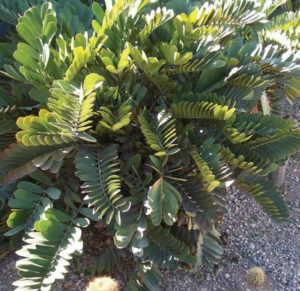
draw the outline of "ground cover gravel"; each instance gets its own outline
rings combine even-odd
[[[163,279],[161,285],[157,290],[178,291],[205,290],[234,290],[234,284],[236,276],[241,270],[248,269],[254,266],[260,266],[271,275],[276,282],[276,290],[300,291],[300,154],[298,153],[290,158],[287,170],[286,179],[282,189],[283,194],[291,214],[291,224],[275,224],[264,214],[254,200],[234,188],[228,190],[228,212],[220,226],[220,232],[226,232],[228,236],[228,243],[224,248],[223,258],[215,272],[211,273],[203,267],[198,271],[193,271],[182,268],[174,272],[162,269]],[[53,291],[80,291],[84,290],[89,278],[83,275],[80,269],[76,270],[74,263],[69,273],[64,280],[60,280],[55,283]],[[15,290],[11,283],[18,278],[17,271],[15,266],[17,257],[14,253],[0,262],[0,291],[8,291]],[[119,281],[122,290],[132,270],[132,264],[127,261],[123,261],[109,274]],[[298,105],[287,109],[288,117],[297,121],[299,127],[300,115],[300,105],[298,101]],[[86,254],[78,259],[82,265],[88,265],[94,258]]]

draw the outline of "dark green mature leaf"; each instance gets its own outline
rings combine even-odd
[[[119,170],[117,161],[117,145],[111,145],[106,147],[101,150],[85,147],[81,147],[76,155],[75,164],[77,170],[76,174],[84,183],[81,185],[82,193],[87,194],[84,198],[90,207],[93,206],[93,213],[97,214],[100,219],[106,217],[106,222],[110,223],[115,215],[120,215],[119,212],[121,211],[120,207],[127,203],[122,198],[120,191],[120,178],[118,175]]]
[[[160,225],[158,226],[153,226],[149,228],[149,226],[147,232],[151,241],[156,245],[164,250],[168,252],[173,256],[183,261],[190,259],[189,256],[190,251],[186,244],[182,241],[181,241],[174,237],[174,235],[170,233],[170,230],[165,228]]]
[[[108,271],[119,263],[120,263],[120,259],[121,257],[119,253],[119,250],[114,247],[110,247],[110,248],[105,249],[103,253],[99,256],[96,258],[96,262],[93,266],[86,269],[85,272],[93,276],[96,274],[100,274],[105,271]]]
[[[47,145],[38,147],[34,146],[24,146],[20,144],[11,144],[0,156],[0,173],[4,173],[0,178],[0,184],[6,185],[20,178],[32,173],[39,168],[43,170],[49,170],[55,174],[60,168],[65,157],[72,149],[72,143],[67,144],[48,146]]]
[[[255,150],[257,152],[262,156],[268,159],[273,162],[280,160],[285,159],[292,154],[300,150],[300,130],[291,131],[279,130],[272,136],[263,137],[252,140],[249,144],[251,149]]]
[[[246,170],[243,170],[238,176],[236,182],[237,186],[241,189],[246,192],[251,196],[259,203],[262,208],[274,221],[281,222],[287,222],[289,215],[287,206],[282,197],[277,187],[270,181],[265,177],[263,177]]]
[[[125,289],[125,291],[136,291],[141,290],[146,291],[150,291],[152,290],[159,285],[161,278],[161,274],[159,270],[154,266],[148,262],[144,263],[137,266],[136,271],[131,277]]]
[[[214,268],[214,265],[218,264],[222,256],[223,252],[222,242],[220,238],[220,234],[214,227],[213,230],[207,233],[204,233],[200,232],[198,237],[197,248],[197,258],[196,269],[204,263],[212,272]]]
[[[152,221],[152,223],[156,226],[160,225],[162,217],[167,225],[171,225],[175,222],[176,216],[178,209],[178,202],[181,202],[182,200],[180,193],[178,192],[176,188],[166,181],[161,177],[151,186],[148,193],[147,200],[149,207],[151,211],[150,217]]]

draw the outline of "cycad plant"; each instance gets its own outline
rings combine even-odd
[[[217,229],[219,221],[226,212],[226,187],[233,183],[253,197],[273,220],[279,222],[288,222],[288,210],[278,190],[266,177],[283,160],[300,149],[300,130],[294,129],[295,123],[275,115],[253,113],[253,108],[261,108],[263,98],[271,92],[280,92],[292,99],[298,96],[300,69],[300,60],[296,45],[289,48],[266,37],[270,29],[266,11],[269,6],[253,0],[203,2],[178,0],[166,1],[129,0],[107,1],[88,6],[79,1],[28,1],[14,0],[1,3],[0,8],[2,20],[16,26],[16,32],[12,27],[6,38],[6,43],[0,44],[3,73],[1,93],[0,164],[1,204],[8,214],[7,224],[10,229],[4,234],[11,237],[11,243],[21,248],[16,253],[22,257],[17,264],[21,279],[14,283],[21,290],[50,290],[54,280],[63,278],[73,257],[82,252],[81,229],[96,221],[102,220],[107,231],[114,238],[114,245],[104,251],[89,270],[94,274],[108,269],[120,261],[120,256],[131,255],[137,263],[136,271],[129,281],[127,290],[152,290],[159,282],[160,274],[157,267],[176,268],[181,261],[199,267],[203,262],[211,269],[223,253]],[[15,49],[12,57],[8,47]]]

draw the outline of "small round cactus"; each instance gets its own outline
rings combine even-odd
[[[116,280],[115,280],[110,277],[103,276],[103,277],[94,278],[92,281],[90,281],[86,289],[86,291],[119,291],[119,285]]]
[[[247,279],[249,283],[255,286],[260,286],[264,285],[266,277],[266,275],[263,269],[259,267],[255,267],[251,268],[247,275]]]

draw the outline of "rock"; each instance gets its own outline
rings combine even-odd
[[[251,242],[249,246],[250,251],[251,250],[254,250],[255,249],[255,245]]]

